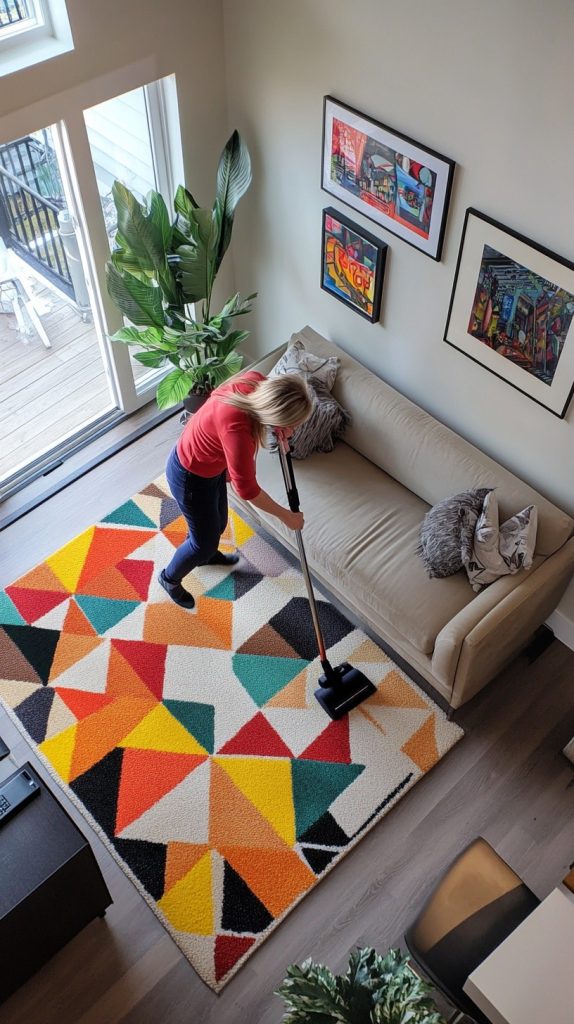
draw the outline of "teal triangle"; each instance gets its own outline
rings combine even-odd
[[[245,654],[234,654],[232,664],[235,673],[242,684],[252,698],[259,707],[263,706],[301,671],[308,665],[308,660]]]
[[[135,502],[130,499],[103,519],[103,522],[110,523],[133,526],[150,527],[154,528],[158,526],[147,516],[143,512]]]
[[[164,700],[163,703],[170,712],[198,742],[202,746],[210,753],[214,753],[214,726],[215,710],[212,705],[188,701],[174,700]]]
[[[205,593],[204,596],[217,599],[231,601],[235,600],[236,595],[233,574],[229,574],[215,586]]]
[[[292,782],[297,838],[301,837],[330,807],[333,802],[364,770],[364,765],[313,761],[294,759],[292,763]]]
[[[0,592],[0,623],[12,625],[26,625],[26,621],[20,614],[13,602],[5,592]]]
[[[108,629],[115,625],[139,606],[140,602],[122,600],[77,594],[74,598],[98,634],[102,634]]]

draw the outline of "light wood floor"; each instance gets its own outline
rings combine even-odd
[[[354,944],[372,944],[381,951],[402,941],[402,933],[444,865],[475,835],[483,834],[542,898],[563,878],[574,857],[574,771],[560,751],[574,733],[574,653],[556,641],[530,666],[523,656],[456,716],[468,735],[392,810],[286,919],[217,997],[204,985],[97,838],[91,834],[71,804],[65,804],[90,837],[115,902],[104,921],[94,921],[0,1009],[1,1024],[275,1024],[282,1018],[282,1002],[272,994],[290,964],[310,956],[341,971]],[[160,472],[179,426],[172,418],[0,534],[0,586],[4,586],[131,495]],[[20,761],[34,756],[9,720],[0,715],[0,733],[9,741]]]

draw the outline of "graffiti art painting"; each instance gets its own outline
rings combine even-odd
[[[354,110],[327,95],[324,102],[322,177],[323,189],[435,259],[440,259],[454,168],[454,162]]]
[[[559,416],[564,416],[573,392],[574,368],[574,265],[521,235],[506,228],[477,211],[467,210],[445,336],[445,340]]]
[[[321,274],[321,287],[371,322],[377,322],[380,316],[381,296],[387,246],[371,234],[349,220],[333,208],[328,208],[323,211]]]

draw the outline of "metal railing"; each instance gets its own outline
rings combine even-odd
[[[0,0],[0,29],[6,26],[15,25],[30,19],[34,17],[33,5],[26,0]]]
[[[58,214],[63,204],[50,200],[0,165],[0,234],[6,246],[13,249],[26,261],[38,269],[43,276],[57,284],[65,293],[74,299],[74,290],[64,247],[59,232]]]

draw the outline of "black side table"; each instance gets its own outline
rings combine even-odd
[[[112,900],[90,845],[75,823],[28,762],[23,766],[41,786],[41,792],[23,806],[0,826],[0,1001],[4,1000],[56,952],[95,917],[104,915]]]

